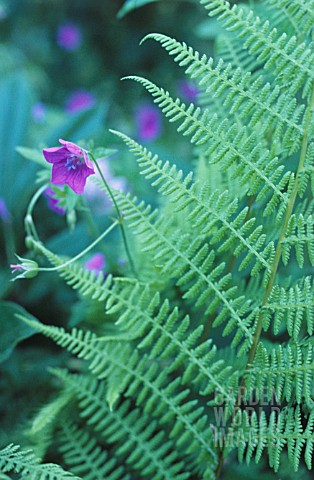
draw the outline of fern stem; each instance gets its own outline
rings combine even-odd
[[[266,288],[263,300],[261,312],[259,316],[258,323],[254,335],[245,371],[249,370],[254,359],[262,331],[263,325],[263,308],[267,305],[270,294],[274,285],[275,280],[282,252],[282,244],[285,237],[290,217],[293,211],[298,191],[298,179],[300,172],[303,168],[305,162],[308,143],[308,131],[312,114],[314,110],[314,82],[312,92],[312,93],[306,120],[299,162],[296,173],[295,182],[289,199],[281,233],[277,245],[269,279]],[[216,471],[216,480],[218,480],[222,472],[224,456],[225,444],[218,454],[218,465]],[[245,376],[243,376],[240,386],[238,398],[231,418],[235,416],[236,409],[241,403],[241,389],[245,384]]]
[[[262,308],[266,306],[270,294],[274,285],[275,280],[282,252],[282,246],[286,233],[289,221],[293,211],[298,191],[298,180],[300,172],[303,168],[305,162],[308,143],[308,131],[312,114],[314,110],[314,85],[313,83],[312,93],[308,111],[307,113],[301,150],[299,163],[297,168],[295,181],[290,198],[288,202],[282,229],[275,252],[274,260],[272,265],[270,277],[267,284],[263,301]],[[246,368],[248,369],[254,358],[263,327],[263,311],[261,311],[255,333],[254,334],[253,341]]]
[[[106,180],[98,163],[93,154],[89,151],[88,153],[92,160],[95,164],[99,174],[106,189],[112,201],[118,217],[118,222],[121,232],[125,249],[129,262],[132,272],[136,278],[137,276],[136,271],[134,265],[131,254],[129,248],[125,231],[123,223],[123,218],[121,214],[117,203],[110,187]]]

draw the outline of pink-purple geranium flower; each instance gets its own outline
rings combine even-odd
[[[66,102],[66,111],[70,113],[74,113],[88,109],[94,106],[96,102],[96,99],[94,95],[86,90],[82,89],[79,89],[72,92],[68,98]]]
[[[80,28],[76,24],[72,22],[66,22],[59,26],[57,33],[57,42],[60,47],[68,51],[73,51],[77,49],[81,45],[82,37]]]
[[[65,215],[65,209],[59,205],[59,200],[56,196],[56,192],[50,187],[48,187],[44,192],[44,196],[46,197],[48,206],[50,209],[59,215]]]
[[[93,271],[97,274],[98,274],[105,269],[106,261],[105,262],[105,257],[102,253],[98,252],[99,253],[94,254],[90,259],[86,261],[85,265],[85,269]]]
[[[179,84],[179,92],[182,97],[186,100],[190,102],[194,102],[197,98],[198,94],[200,93],[198,88],[193,82],[183,79]]]
[[[93,166],[86,151],[75,144],[71,142],[59,139],[59,142],[63,145],[60,147],[56,147],[43,149],[44,156],[47,162],[53,165],[52,169],[51,182],[52,184],[59,185],[67,184],[75,193],[82,194],[85,186],[87,177],[95,173]]]
[[[152,105],[141,105],[137,108],[135,117],[136,121],[138,135],[141,140],[151,141],[155,139],[160,135],[161,131],[161,114],[158,108]]]

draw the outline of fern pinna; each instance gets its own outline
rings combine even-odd
[[[76,261],[65,261],[40,242],[34,229],[28,232],[28,245],[40,258],[43,254],[68,284],[89,301],[101,303],[116,326],[110,334],[98,325],[97,331],[75,328],[71,331],[24,318],[25,322],[82,360],[76,374],[66,370],[52,370],[60,383],[60,401],[44,407],[45,415],[39,412],[40,430],[60,452],[66,469],[85,479],[216,479],[226,472],[226,478],[236,478],[242,470],[231,461],[238,450],[239,463],[255,460],[262,467],[285,473],[290,479],[298,469],[305,479],[311,469],[314,444],[313,385],[314,375],[313,350],[314,306],[312,271],[314,260],[313,207],[314,179],[314,55],[312,47],[314,2],[302,0],[265,0],[253,10],[221,0],[200,0],[208,14],[226,30],[217,40],[217,59],[202,55],[186,44],[163,34],[150,34],[143,39],[157,41],[201,89],[198,105],[186,104],[149,79],[128,76],[145,87],[163,113],[194,146],[195,171],[184,172],[123,133],[111,131],[134,154],[140,172],[158,192],[159,204],[157,209],[129,194],[114,192],[114,199],[132,238],[136,274],[121,278],[88,272]],[[39,468],[29,456],[30,466],[25,471],[17,464],[25,458],[12,446],[0,453],[5,472],[10,468],[26,477]],[[40,451],[38,436],[33,437],[34,448]],[[65,478],[56,471],[50,478]]]

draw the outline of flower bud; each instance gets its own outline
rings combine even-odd
[[[39,265],[34,261],[29,259],[25,259],[16,255],[18,259],[21,263],[19,264],[11,264],[10,267],[12,269],[12,273],[20,272],[19,273],[12,281],[14,281],[19,278],[32,278],[36,276],[37,276],[39,269]]]

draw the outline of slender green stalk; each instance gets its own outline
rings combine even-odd
[[[130,265],[132,271],[135,277],[136,276],[137,276],[132,258],[128,245],[127,239],[123,223],[123,218],[120,212],[118,205],[110,187],[105,178],[103,174],[97,161],[91,152],[88,152],[88,153],[92,160],[94,162],[99,173],[103,183],[112,201],[117,214],[119,224],[124,244],[125,249]]]
[[[37,202],[41,195],[48,185],[44,184],[41,188],[36,191],[31,200],[28,207],[25,219],[25,226],[27,234],[30,238],[33,245],[41,248],[42,244],[38,236],[37,232],[32,216],[33,210]],[[96,246],[99,242],[113,230],[120,221],[117,220],[104,232],[98,236],[96,240],[74,257],[62,264],[55,267],[40,267],[37,271],[46,272],[59,270],[77,260],[83,256]]]
[[[24,221],[25,225],[25,228],[27,235],[33,237],[39,241],[39,239],[35,225],[32,217],[32,213],[36,203],[44,191],[48,186],[48,184],[45,184],[36,191],[33,196],[28,206],[26,214]]]
[[[115,221],[106,231],[101,234],[98,238],[82,251],[74,257],[64,263],[59,265],[55,267],[40,267],[37,271],[43,272],[47,272],[56,271],[61,269],[65,267],[79,259],[87,253],[92,249],[106,236],[118,225],[118,221]],[[37,242],[36,240],[32,240],[34,244],[35,245],[39,245],[37,246],[41,247],[41,242]]]
[[[289,221],[294,209],[298,191],[298,181],[299,175],[304,166],[308,144],[308,131],[311,119],[314,109],[314,83],[313,85],[312,94],[306,119],[303,139],[301,149],[299,163],[297,168],[295,182],[288,203],[286,211],[280,236],[277,245],[271,271],[271,274],[267,284],[263,300],[262,306],[266,305],[274,284],[276,277],[282,252],[282,243],[285,237]],[[263,327],[263,314],[261,310],[255,332],[246,367],[247,371],[250,367],[251,363],[253,362],[262,331]],[[218,466],[216,470],[216,480],[218,480],[222,471],[225,444],[219,453]],[[245,379],[242,377],[239,394],[235,408],[240,406],[241,402],[241,389],[245,384]],[[231,417],[233,418],[235,411],[235,409]]]
[[[292,214],[297,196],[298,190],[298,181],[300,172],[304,167],[308,143],[308,131],[312,114],[314,110],[314,86],[313,84],[312,94],[307,115],[304,132],[299,162],[296,174],[295,182],[292,191],[287,207],[281,233],[277,245],[276,249],[270,277],[267,284],[262,306],[263,307],[267,304],[268,298],[272,290],[275,281],[280,260],[282,252],[282,243],[285,237],[290,218]],[[247,368],[253,361],[261,334],[263,325],[263,315],[261,311],[254,337],[247,364]]]

